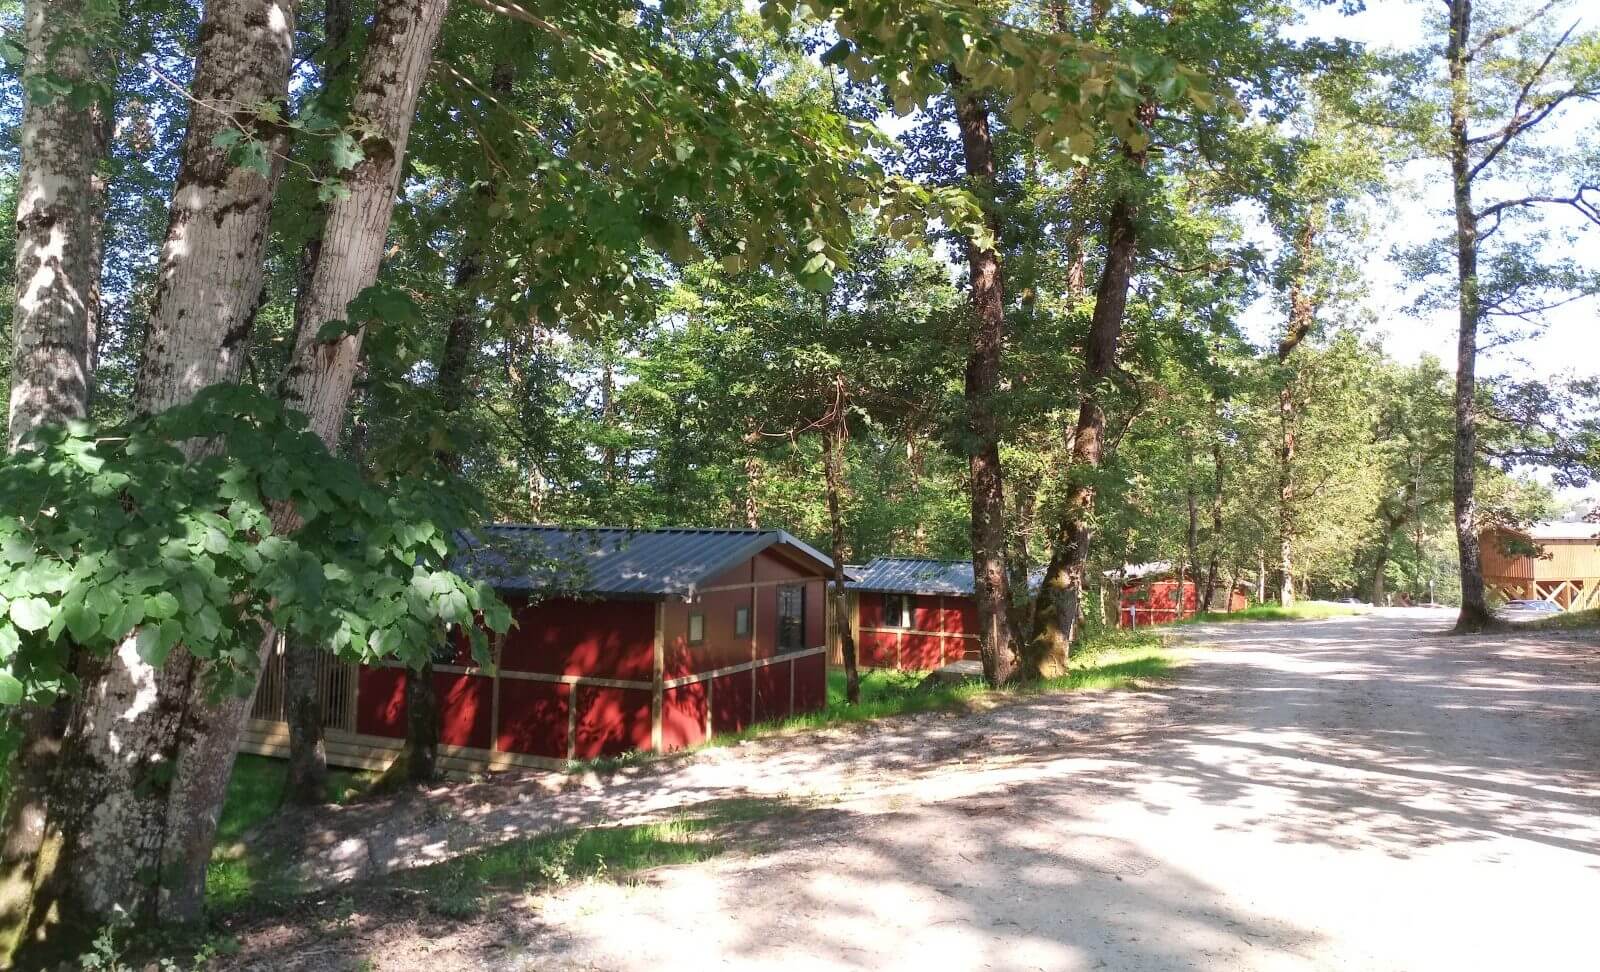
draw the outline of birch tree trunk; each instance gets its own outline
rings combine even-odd
[[[350,300],[375,282],[395,202],[416,102],[447,6],[446,0],[384,0],[378,7],[368,38],[352,105],[352,114],[369,122],[375,133],[362,144],[366,156],[348,176],[348,195],[331,203],[306,302],[306,326],[299,330],[291,361],[281,386],[282,397],[306,414],[311,428],[332,448],[338,443],[360,355],[364,330],[358,327],[325,341],[318,334],[328,322],[345,320]]]
[[[206,863],[233,753],[231,739],[220,749],[208,735],[212,721],[202,668],[179,648],[159,671],[141,660],[131,638],[107,659],[80,659],[77,670],[83,685],[67,724],[42,847],[36,857],[25,944],[15,957],[24,966],[82,945],[77,930],[120,916],[147,922],[198,918]],[[210,383],[236,381],[260,289],[265,239],[277,168],[265,175],[236,166],[214,142],[219,131],[237,127],[281,149],[283,133],[260,127],[255,106],[285,99],[292,51],[294,8],[287,0],[219,0],[207,7],[200,30],[193,99],[135,394],[135,409],[147,415],[187,401]],[[195,774],[221,776],[194,787]]]
[[[997,391],[1005,334],[1002,276],[998,254],[993,246],[982,248],[969,240],[967,253],[974,318],[965,378],[971,509],[971,539],[974,573],[974,594],[982,661],[986,682],[995,687],[1011,681],[1017,669],[1017,654],[1011,624],[1006,558],[1006,515],[999,443],[999,424],[993,399]],[[988,109],[977,96],[966,90],[958,73],[952,69],[952,91],[968,179],[985,203],[992,233],[999,236],[993,198],[995,171]]]
[[[1486,598],[1480,546],[1477,530],[1476,486],[1476,361],[1478,328],[1481,314],[1478,273],[1478,218],[1474,208],[1470,125],[1471,0],[1449,0],[1448,38],[1446,52],[1450,81],[1449,128],[1459,287],[1459,324],[1455,394],[1455,443],[1452,491],[1454,522],[1459,553],[1462,602],[1455,630],[1465,632],[1480,631],[1492,621]]]

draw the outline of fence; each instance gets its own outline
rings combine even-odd
[[[342,661],[321,650],[314,653],[316,669],[315,680],[324,728],[354,731],[356,726],[357,664]],[[252,719],[281,723],[286,721],[285,703],[286,689],[285,655],[286,639],[280,635],[263,670],[251,714]]]

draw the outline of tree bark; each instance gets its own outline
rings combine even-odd
[[[1104,384],[1114,372],[1137,251],[1136,201],[1130,191],[1118,193],[1106,222],[1106,253],[1084,349],[1084,369],[1080,386],[1080,405],[1072,439],[1072,464],[1060,521],[1053,538],[1051,559],[1035,602],[1032,631],[1023,653],[1023,676],[1031,681],[1065,674],[1073,643],[1079,638],[1088,559],[1093,537],[1094,478],[1103,461],[1106,418],[1103,400]],[[1124,159],[1133,174],[1143,173],[1146,153],[1124,151]],[[1154,104],[1147,103],[1139,107],[1139,119],[1146,127],[1154,121]]]
[[[1010,607],[1006,560],[1006,514],[999,444],[1000,434],[994,399],[998,389],[1005,328],[1001,266],[995,246],[980,246],[969,240],[966,247],[974,318],[965,376],[966,430],[968,438],[974,595],[981,657],[987,683],[996,687],[1012,680],[1018,661],[1009,615]],[[994,194],[995,170],[988,109],[952,68],[952,93],[969,182],[984,202],[992,235],[999,236]]]
[[[78,930],[119,916],[145,922],[198,918],[204,871],[235,739],[220,753],[205,736],[209,723],[201,668],[180,648],[158,672],[141,661],[131,639],[108,659],[80,659],[76,666],[83,686],[68,717],[41,850],[35,860],[27,940],[14,957],[19,964],[32,964],[81,946]],[[263,246],[276,168],[264,175],[235,166],[215,143],[217,133],[238,124],[274,145],[282,133],[260,128],[252,106],[286,97],[293,33],[293,6],[280,0],[244,0],[209,5],[201,26],[191,111],[135,394],[135,410],[146,415],[186,401],[209,383],[236,379],[260,284]],[[221,768],[221,785],[193,788],[197,757]],[[252,105],[237,114],[225,106]]]
[[[375,132],[362,143],[366,156],[347,177],[348,195],[331,203],[307,299],[306,326],[299,330],[291,360],[280,387],[282,396],[307,416],[310,427],[332,448],[338,444],[359,359],[364,330],[360,327],[323,341],[318,334],[326,323],[344,320],[351,300],[375,282],[393,210],[416,103],[447,6],[446,0],[383,0],[369,32],[351,113],[370,122]]]
[[[12,379],[8,417],[8,448],[14,451],[22,438],[39,426],[83,419],[87,416],[91,356],[97,319],[96,292],[99,261],[95,182],[97,169],[105,153],[96,107],[74,108],[66,95],[47,100],[26,98],[19,135],[20,161],[17,190]],[[89,81],[94,54],[82,43],[86,13],[84,0],[28,0],[23,11],[25,48],[24,79],[50,77],[69,83]]]
[[[284,646],[284,704],[289,742],[288,771],[283,799],[290,804],[305,806],[321,804],[326,799],[328,771],[323,721],[324,715],[317,684],[318,660],[322,647],[290,634]],[[324,44],[322,60],[322,89],[325,94],[346,74],[350,61],[347,45],[353,15],[350,0],[326,0],[324,11]],[[317,226],[302,246],[296,281],[295,334],[306,326],[311,280],[321,250],[323,225],[326,217],[324,206],[317,204]],[[319,169],[319,176],[331,175],[325,163]]]
[[[1211,551],[1208,564],[1202,610],[1209,611],[1213,609],[1219,572],[1224,523],[1223,515],[1224,507],[1225,475],[1224,455],[1221,440],[1217,439],[1212,446],[1212,454],[1214,469],[1213,494],[1211,516]],[[1228,595],[1230,607],[1232,592],[1230,588]]]
[[[848,433],[842,404],[835,408],[836,414],[824,429],[824,466],[831,539],[830,555],[833,561],[832,584],[833,615],[846,675],[846,699],[852,705],[860,702],[860,686],[857,651],[850,624],[844,565],[848,556],[842,510],[841,494],[843,490],[845,450]]]
[[[20,164],[17,193],[12,379],[8,409],[8,451],[15,451],[33,430],[87,417],[98,326],[104,211],[104,183],[98,172],[107,152],[109,112],[104,104],[75,109],[66,96],[50,100],[26,99],[19,134]],[[52,774],[58,760],[69,701],[24,704],[7,715],[18,741],[8,770],[10,790],[4,811],[0,866],[0,956],[22,929],[32,892],[35,860],[45,840]],[[84,5],[78,0],[28,0],[23,9],[24,91],[31,79],[48,75],[68,83],[89,80],[99,56],[88,47]]]
[[[1294,547],[1296,526],[1294,464],[1296,456],[1296,431],[1295,374],[1289,363],[1291,355],[1309,334],[1315,322],[1316,304],[1310,286],[1309,269],[1319,229],[1319,219],[1313,214],[1306,217],[1295,237],[1296,258],[1299,264],[1293,272],[1290,289],[1290,310],[1287,328],[1277,347],[1277,359],[1281,373],[1279,395],[1280,438],[1278,452],[1278,509],[1280,590],[1279,599],[1281,606],[1288,607],[1294,603]]]
[[[1450,146],[1459,285],[1459,326],[1454,410],[1455,444],[1452,489],[1454,521],[1459,553],[1462,601],[1455,630],[1463,632],[1481,631],[1493,621],[1487,603],[1477,525],[1476,494],[1476,369],[1477,335],[1481,314],[1478,277],[1478,218],[1474,208],[1470,125],[1471,0],[1450,0],[1446,55],[1450,81]]]

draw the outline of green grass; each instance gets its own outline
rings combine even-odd
[[[700,862],[722,854],[727,846],[724,836],[736,828],[762,820],[800,812],[802,806],[780,799],[742,798],[707,802],[659,823],[581,828],[512,840],[436,864],[395,874],[378,882],[387,893],[414,895],[433,912],[452,918],[466,918],[481,913],[486,902],[497,894],[548,889],[582,881],[601,880],[628,882],[640,871],[661,866]]]
[[[1090,639],[1073,654],[1067,675],[1041,683],[994,690],[979,682],[922,687],[927,673],[884,670],[861,670],[861,703],[851,706],[845,700],[845,675],[841,668],[828,670],[828,704],[823,710],[750,727],[738,733],[717,736],[706,745],[727,745],[762,736],[857,723],[920,712],[963,710],[984,699],[1030,694],[1110,689],[1127,686],[1139,680],[1162,677],[1176,664],[1173,655],[1165,649],[1160,635],[1147,629],[1106,632]]]
[[[1600,608],[1568,612],[1527,622],[1516,623],[1512,627],[1519,630],[1529,629],[1534,630],[1579,630],[1600,628]]]
[[[290,896],[297,890],[284,875],[284,869],[271,860],[248,852],[240,842],[246,833],[275,814],[281,805],[287,770],[286,760],[242,753],[237,757],[218,825],[217,840],[207,874],[207,901],[214,909],[230,910],[249,900]],[[376,778],[375,774],[329,769],[326,800],[331,803],[344,803],[359,797]]]
[[[1222,622],[1301,620],[1316,620],[1365,614],[1369,609],[1363,606],[1350,605],[1321,601],[1300,601],[1286,608],[1276,604],[1259,604],[1231,613],[1204,613],[1182,620],[1177,624],[1188,624]]]
[[[489,890],[635,871],[645,867],[702,860],[721,851],[712,831],[731,823],[759,819],[787,809],[766,801],[719,801],[699,811],[660,824],[599,828],[511,841],[481,852],[395,877],[395,886],[426,894],[443,909],[474,909]],[[1168,675],[1177,662],[1159,633],[1146,628],[1095,635],[1074,653],[1067,675],[1038,684],[992,691],[979,682],[922,688],[926,673],[862,670],[862,703],[853,706],[844,702],[844,672],[829,670],[827,705],[823,710],[714,737],[707,746],[729,745],[753,738],[931,711],[961,711],[987,701],[1032,694],[1112,689]],[[238,837],[274,812],[280,802],[286,764],[265,757],[240,756],[219,827],[219,846],[208,871],[207,902],[215,913],[286,903],[301,893],[282,862],[246,852]],[[373,779],[372,774],[330,774],[330,799],[340,803],[359,794]],[[649,752],[575,763],[571,770],[605,772],[662,758]]]

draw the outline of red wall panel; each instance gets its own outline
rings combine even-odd
[[[826,706],[827,684],[827,668],[825,655],[817,654],[797,659],[791,663],[794,686],[794,714],[821,710]]]
[[[662,738],[664,750],[680,749],[700,743],[705,739],[707,707],[706,683],[700,682],[665,690],[663,698]]]
[[[910,670],[929,670],[941,666],[941,639],[939,635],[917,634],[906,634],[901,647],[899,668]]]
[[[403,739],[406,735],[405,669],[361,666],[358,673],[356,731],[363,734]]]
[[[578,709],[574,755],[576,759],[587,759],[624,753],[634,749],[649,749],[651,742],[651,691],[580,685],[576,691]]]
[[[588,601],[573,599],[555,599],[515,609],[517,625],[503,640],[501,664],[505,670],[560,674],[585,675],[648,681],[652,675],[656,602],[641,600]]]
[[[756,695],[755,710],[755,721],[767,722],[786,718],[789,714],[790,664],[781,662],[754,670]]]
[[[498,750],[562,759],[568,756],[568,708],[571,703],[572,687],[564,684],[514,679],[502,679],[500,685],[500,720],[496,735]]]
[[[488,749],[490,744],[492,709],[492,679],[481,676],[435,672],[433,678],[434,687],[440,710],[440,742],[449,745]]]
[[[859,606],[859,623],[862,628],[878,627],[882,626],[883,616],[883,599],[881,594],[873,592],[862,592],[857,595]]]
[[[916,595],[912,597],[912,628],[921,631],[939,631],[943,622],[942,613],[939,606],[939,600],[936,596]]]
[[[711,703],[713,732],[717,734],[735,732],[748,726],[750,722],[752,701],[753,679],[749,670],[718,677],[712,681]]]
[[[863,667],[886,668],[895,667],[897,656],[897,634],[887,632],[862,630],[861,635],[861,642],[858,646],[858,663]]]
[[[755,577],[756,581],[804,580],[813,578],[816,574],[796,568],[768,549],[759,553],[755,559]]]
[[[825,583],[820,580],[812,580],[805,584],[805,648],[822,647],[828,643],[827,622],[826,589]]]

